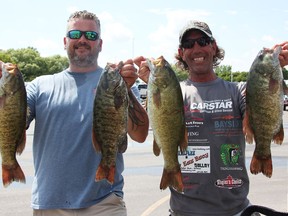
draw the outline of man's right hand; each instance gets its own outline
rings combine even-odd
[[[147,64],[146,60],[147,59],[142,56],[138,56],[140,57],[137,57],[133,60],[135,64],[139,67],[138,73],[138,77],[146,83],[148,83],[148,82],[150,71]]]
[[[274,45],[273,49],[277,46],[281,46],[282,49],[279,55],[279,59],[281,67],[283,67],[287,65],[288,65],[288,41],[284,41],[286,42],[283,42],[279,44]]]

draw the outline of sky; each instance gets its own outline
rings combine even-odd
[[[99,56],[99,63],[103,68],[107,62],[115,63],[139,56],[156,58],[163,55],[171,64],[175,63],[174,55],[177,51],[178,45],[179,32],[189,20],[196,20],[205,21],[209,26],[219,46],[225,50],[225,57],[221,65],[232,65],[232,71],[249,71],[251,65],[258,52],[264,47],[269,47],[288,40],[288,13],[287,0],[243,0],[239,1],[227,0],[146,0],[139,1],[135,0],[57,0],[42,1],[38,0],[16,0],[1,2],[0,21],[0,49],[5,50],[33,47],[37,49],[42,57],[56,55],[67,56],[64,48],[63,41],[66,31],[67,20],[71,13],[77,10],[87,10],[94,13],[101,19],[101,36],[103,40],[102,51]]]

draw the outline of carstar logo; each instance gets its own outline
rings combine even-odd
[[[220,188],[232,189],[235,188],[241,187],[243,185],[243,181],[240,179],[235,179],[230,175],[228,176],[226,177],[228,178],[222,179],[218,179],[215,183],[216,186]]]

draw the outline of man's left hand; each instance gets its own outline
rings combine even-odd
[[[130,89],[133,85],[138,77],[137,70],[135,67],[132,59],[130,59],[125,62],[124,61],[124,65],[121,70],[120,73],[127,85],[128,89]]]

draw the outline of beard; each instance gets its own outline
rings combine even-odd
[[[96,49],[92,49],[88,44],[84,43],[75,44],[72,49],[67,49],[67,54],[71,64],[75,65],[75,66],[83,68],[91,66],[97,64],[98,55],[99,53]],[[85,48],[86,49],[90,51],[90,52],[86,54],[80,55],[77,54],[76,51],[79,47]]]

